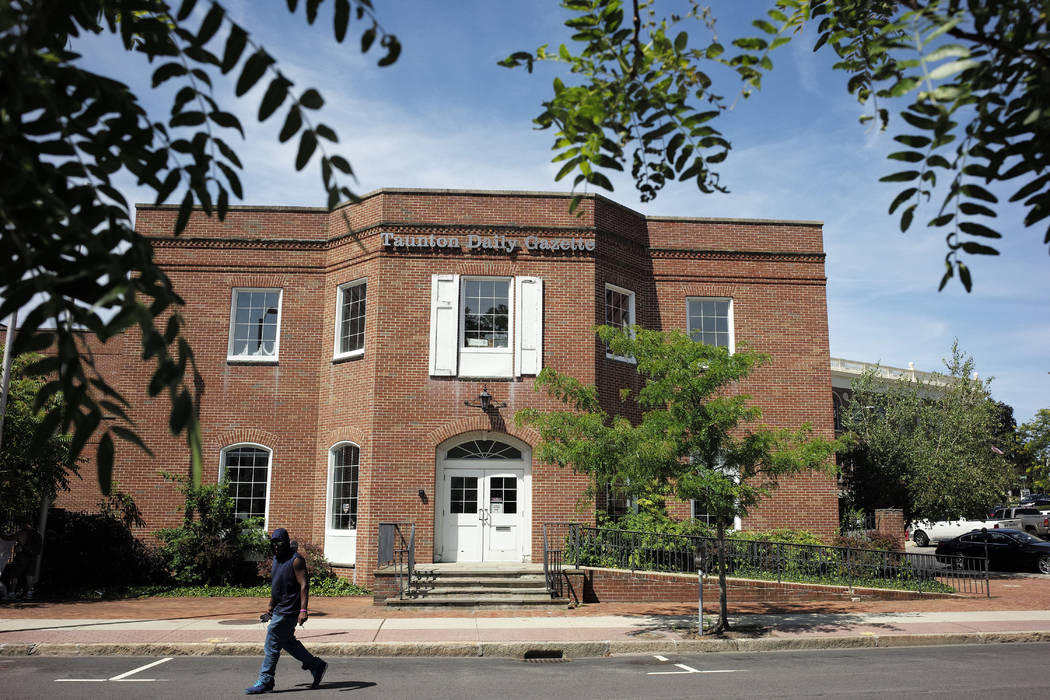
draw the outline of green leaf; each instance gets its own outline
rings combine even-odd
[[[674,43],[675,50],[677,53],[681,53],[685,50],[688,45],[688,36],[686,32],[682,31],[676,37]]]
[[[919,171],[912,170],[910,171],[903,171],[884,176],[878,180],[881,182],[905,182],[913,180],[919,177],[920,173]]]
[[[196,4],[196,0],[183,0],[176,16],[176,19],[181,22],[188,18],[192,12]]]
[[[980,65],[980,62],[972,59],[962,59],[941,65],[929,72],[928,77],[931,81],[946,78],[960,72]]]
[[[241,97],[250,90],[258,81],[273,62],[273,60],[264,50],[260,48],[247,59],[236,84],[235,91],[236,96]]]
[[[187,69],[180,63],[171,62],[160,65],[154,72],[152,76],[152,87],[156,88],[171,78],[181,76],[187,74]]]
[[[771,35],[776,35],[778,32],[777,28],[768,21],[761,19],[757,19],[752,22],[752,25]]]
[[[99,486],[103,494],[107,496],[110,495],[112,487],[112,478],[114,455],[114,446],[112,438],[108,431],[101,436],[96,453],[96,458],[97,474]]]
[[[321,95],[316,89],[310,88],[303,93],[299,100],[299,104],[307,109],[316,110],[320,109],[324,106],[324,101]]]
[[[970,235],[992,238],[1002,238],[1001,234],[985,225],[974,222],[962,222],[958,225],[960,230]]]
[[[960,279],[965,289],[969,293],[972,289],[972,281],[970,272],[968,266],[960,262],[958,265],[959,269]]]
[[[908,162],[918,162],[924,160],[923,154],[915,151],[901,151],[899,152],[892,153],[887,157],[890,159]]]
[[[996,249],[974,242],[968,241],[962,243],[961,247],[965,252],[970,254],[991,255],[999,255],[999,253]]]
[[[230,30],[224,50],[220,68],[224,75],[234,68],[242,55],[247,42],[247,33],[238,25],[234,24]]]
[[[193,408],[192,401],[187,391],[183,388],[172,398],[172,407],[169,419],[169,428],[172,435],[176,435],[182,431],[187,425],[191,419]]]
[[[194,200],[192,191],[188,189],[180,205],[177,217],[174,231],[175,235],[181,234],[185,229],[187,225],[193,209]]]
[[[302,119],[298,104],[294,103],[290,107],[281,131],[279,134],[279,141],[283,143],[291,138],[298,132],[302,125]]]
[[[979,185],[973,184],[968,184],[959,188],[960,193],[970,198],[983,200],[992,203],[997,203],[998,199],[990,192]]]
[[[918,189],[914,187],[906,189],[899,193],[890,206],[888,213],[892,215],[898,207],[917,193]]]
[[[213,37],[220,27],[226,11],[218,3],[213,3],[201,24],[196,40],[199,45],[204,45]]]
[[[373,26],[363,31],[361,38],[361,52],[366,53],[369,49],[374,41],[376,36],[376,32]]]
[[[302,170],[308,162],[317,146],[317,140],[315,131],[308,129],[303,131],[301,137],[295,165],[296,170]]]
[[[708,59],[714,59],[718,57],[723,54],[725,49],[721,44],[714,42],[707,47],[705,54]]]
[[[292,82],[280,74],[270,82],[259,107],[258,118],[260,122],[269,118],[283,102],[288,94],[288,89],[292,86]]]
[[[931,220],[928,224],[929,227],[943,227],[952,221],[955,217],[954,213],[949,213],[938,216]]]
[[[349,0],[336,0],[335,4],[334,21],[334,32],[337,42],[340,43],[344,40],[347,30],[350,18],[350,5]]]
[[[900,224],[900,229],[902,232],[906,232],[910,226],[912,222],[917,204],[912,204],[902,212]]]
[[[380,42],[382,47],[388,52],[376,63],[380,67],[384,67],[393,64],[398,58],[402,49],[400,42],[394,35],[385,35]]]

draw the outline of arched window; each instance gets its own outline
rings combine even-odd
[[[351,443],[343,443],[330,448],[330,491],[327,526],[329,530],[355,530],[357,526],[359,467],[359,447]]]
[[[467,459],[482,460],[497,459],[520,460],[522,455],[520,450],[508,444],[491,440],[475,440],[464,442],[449,449],[447,453],[447,459]]]
[[[268,497],[271,454],[269,449],[255,445],[236,445],[223,449],[220,472],[220,482],[224,477],[228,480],[231,497],[233,498],[235,514],[238,519],[245,519],[255,517],[261,518],[265,528],[268,509]]]

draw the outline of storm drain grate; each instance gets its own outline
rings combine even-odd
[[[566,658],[562,650],[558,649],[535,649],[524,652],[523,661],[531,663],[563,663],[571,660]]]

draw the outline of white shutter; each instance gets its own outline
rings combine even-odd
[[[538,374],[542,366],[543,316],[543,279],[536,277],[516,277],[515,282],[515,298],[516,302],[515,321],[515,376]]]
[[[429,374],[433,376],[456,376],[459,338],[458,326],[459,314],[459,275],[449,274],[432,275],[432,290],[430,328]]]

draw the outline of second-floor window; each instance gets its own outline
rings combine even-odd
[[[233,288],[228,349],[228,360],[245,361],[277,361],[279,349],[282,289],[249,288]]]
[[[688,333],[696,341],[715,346],[727,348],[731,354],[734,351],[733,311],[731,298],[717,298],[697,297],[687,299],[687,323]]]
[[[347,357],[359,355],[364,352],[365,332],[365,318],[367,285],[365,280],[358,280],[339,286],[337,300],[336,336],[335,357]]]

